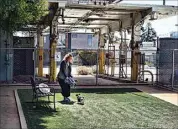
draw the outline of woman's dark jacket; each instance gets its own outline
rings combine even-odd
[[[60,65],[60,70],[58,74],[58,79],[63,79],[64,81],[66,77],[72,77],[71,73],[72,67],[71,69],[71,64],[66,62],[67,61],[63,60]]]

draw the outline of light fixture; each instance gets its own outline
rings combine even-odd
[[[127,33],[130,34],[131,34],[132,31],[131,28],[127,28]]]
[[[158,16],[156,12],[155,11],[151,13],[149,21],[150,20],[157,20],[158,18]]]
[[[60,16],[64,16],[64,9],[62,8],[60,8],[59,12],[61,13],[59,14]]]
[[[65,20],[63,18],[62,20],[62,24],[65,24]]]

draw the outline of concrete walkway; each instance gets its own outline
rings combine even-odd
[[[13,88],[7,87],[0,87],[0,129],[20,129],[20,125],[18,113],[16,105],[16,103],[14,95]]]
[[[177,93],[163,89],[154,88],[150,87],[139,87],[136,89],[138,89],[144,92],[148,93],[153,96],[163,100],[171,103],[178,106],[178,93]]]
[[[17,109],[16,104],[15,97],[14,99],[14,94],[13,90],[18,89],[28,89],[32,87],[28,86],[22,86],[18,87],[16,86],[10,87],[8,86],[4,87],[0,86],[0,129],[20,129],[20,123]],[[103,86],[104,89],[105,88],[111,87],[114,88],[120,88],[125,87],[130,88],[128,87],[136,88],[151,95],[159,98],[166,101],[178,106],[178,93],[173,92],[165,90],[152,87],[146,86]],[[93,88],[97,88],[95,85],[89,88]],[[86,88],[90,86],[86,86],[82,88]],[[60,88],[58,87],[54,86],[56,87],[54,88]],[[101,87],[103,87],[102,86],[98,86]]]

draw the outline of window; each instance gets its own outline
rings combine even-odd
[[[91,48],[92,44],[92,35],[88,35],[88,46],[90,46]]]

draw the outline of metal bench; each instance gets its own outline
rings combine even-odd
[[[48,97],[48,102],[50,102],[50,96],[53,96],[54,110],[56,110],[55,101],[55,92],[54,88],[50,87],[38,87],[33,77],[30,77],[31,85],[32,85],[33,95],[32,102],[36,101],[35,102],[37,107],[37,103],[39,102],[39,98],[42,97]],[[49,88],[50,90],[51,91],[47,93],[43,93],[40,89],[43,88]]]

